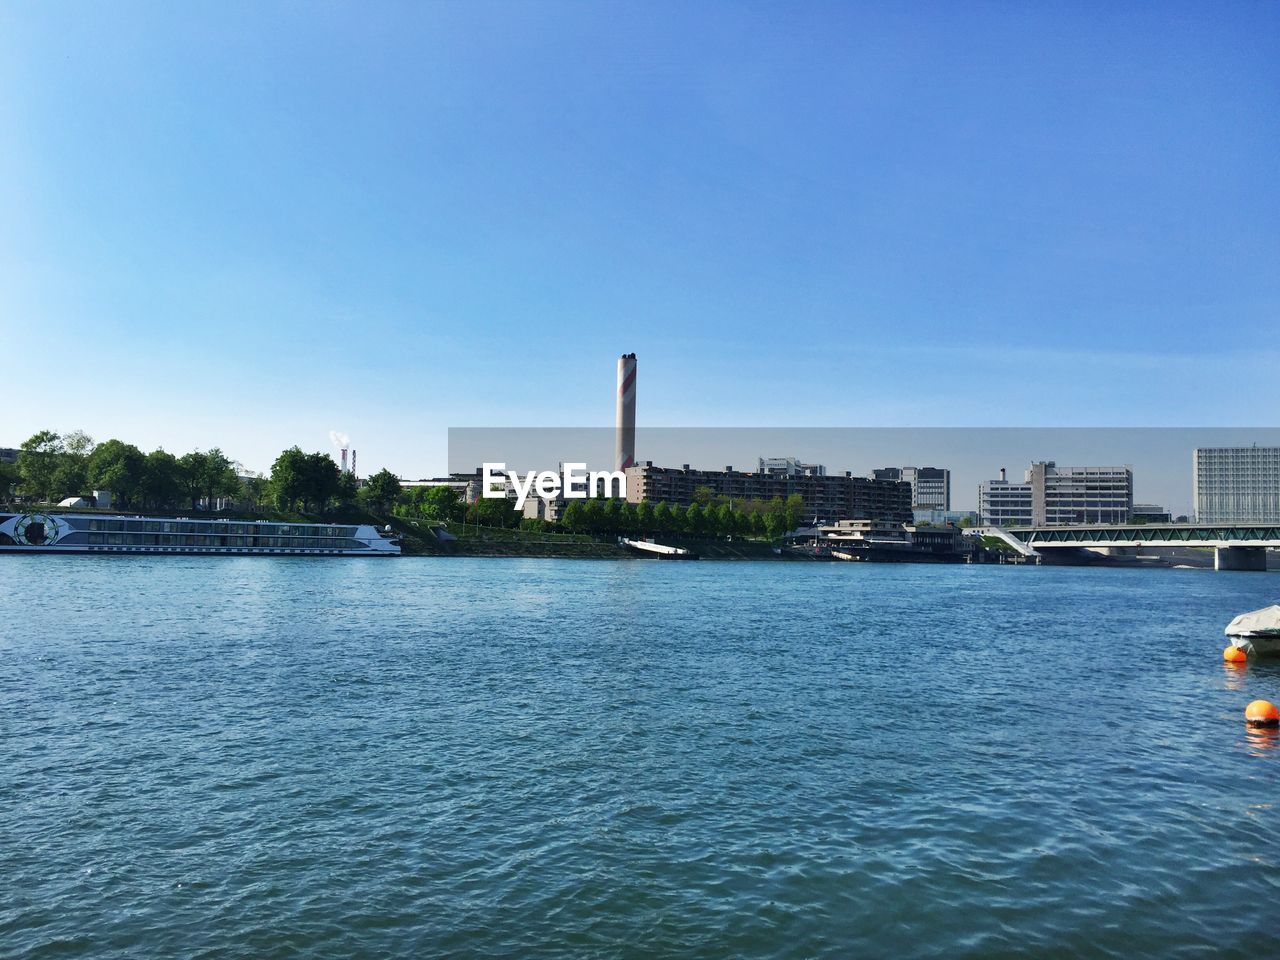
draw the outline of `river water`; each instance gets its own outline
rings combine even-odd
[[[423,559],[375,560],[0,557],[0,955],[7,957],[705,957],[1278,955],[1280,740],[1245,730],[1241,712],[1252,698],[1280,699],[1280,667],[1222,665],[1223,624],[1280,596],[1275,575],[1203,571],[778,563]]]

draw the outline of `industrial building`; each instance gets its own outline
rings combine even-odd
[[[789,476],[826,476],[826,466],[819,464],[808,464],[801,462],[798,458],[786,457],[779,458],[758,458],[758,472],[762,474]]]
[[[1171,512],[1162,506],[1154,504],[1134,503],[1130,522],[1139,523],[1167,524],[1174,521]]]
[[[1230,523],[1241,522],[1280,523],[1280,447],[1198,447],[1193,453],[1194,505],[1197,523]]]
[[[1025,471],[1023,482],[1009,482],[1002,467],[999,479],[983,482],[979,487],[979,512],[984,523],[1003,527],[1084,524],[1123,524],[1129,522],[1133,509],[1133,478],[1130,466],[1058,467],[1054,461],[1037,461]]]
[[[738,471],[729,466],[722,470],[695,469],[686,464],[679,468],[654,466],[650,460],[626,470],[628,498],[631,502],[664,502],[685,507],[694,502],[699,489],[709,490],[712,495],[733,501],[785,499],[794,494],[802,498],[807,519],[831,520],[853,518],[882,520],[903,523],[913,522],[910,483],[853,476],[850,472],[830,476],[822,465],[802,465],[806,470],[769,469]],[[761,468],[781,461],[761,460]]]
[[[447,487],[453,490],[458,497],[460,502],[470,504],[480,499],[482,484],[480,467],[470,473],[452,473],[445,477],[429,478],[417,480],[402,480],[399,485],[404,489],[419,487]]]
[[[899,481],[905,481],[911,484],[913,510],[951,511],[951,478],[949,469],[933,467],[908,467],[887,467],[874,470],[872,475],[875,479]]]

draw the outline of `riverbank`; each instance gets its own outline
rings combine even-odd
[[[392,516],[386,520],[402,538],[402,549],[407,556],[510,557],[588,559],[643,559],[616,542],[596,539],[585,535],[559,534],[457,524],[432,524]],[[727,541],[678,537],[663,537],[661,543],[685,548],[706,559],[747,560],[778,560],[770,541],[746,539]]]

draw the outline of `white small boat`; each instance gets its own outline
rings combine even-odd
[[[1264,655],[1280,653],[1280,604],[1274,604],[1264,608],[1237,616],[1228,625],[1225,630],[1233,645],[1252,654]]]

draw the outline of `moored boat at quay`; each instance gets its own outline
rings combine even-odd
[[[399,538],[371,524],[322,524],[90,514],[46,513],[0,514],[0,552],[41,553],[354,556],[399,556],[401,551]]]

